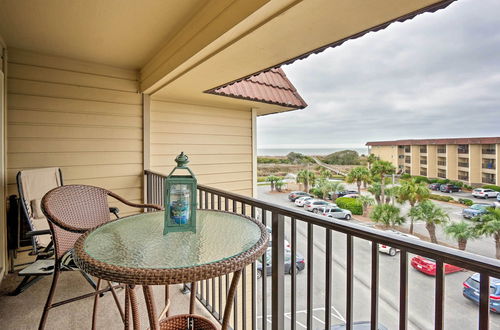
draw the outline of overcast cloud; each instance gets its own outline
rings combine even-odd
[[[258,118],[258,144],[260,148],[293,147],[359,147],[369,141],[417,138],[500,136],[500,0],[459,0],[443,10],[418,16],[412,20],[393,24],[385,30],[368,34],[358,39],[349,41],[340,46],[283,67],[289,78],[309,105],[306,109],[280,114],[266,116]]]

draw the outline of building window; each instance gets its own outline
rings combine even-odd
[[[465,144],[460,144],[462,145],[458,145],[457,150],[459,154],[468,154],[469,152],[469,145]]]
[[[482,182],[488,184],[496,184],[496,176],[495,174],[483,173],[482,178]]]
[[[406,156],[405,159],[405,163],[410,164],[411,162],[411,157],[410,156]]]
[[[495,159],[484,159],[482,164],[482,168],[485,169],[492,169],[492,170],[496,169]]]
[[[494,144],[490,144],[488,145],[483,145],[482,148],[482,154],[489,154],[493,155],[496,154],[496,146]]]
[[[444,170],[438,170],[438,174],[436,175],[440,178],[444,178],[445,180],[446,176],[446,171]]]
[[[404,146],[404,152],[406,153],[410,153],[411,152],[410,147],[411,146]]]
[[[469,181],[469,173],[465,171],[458,171],[458,179],[464,181]]]
[[[439,145],[437,149],[437,153],[442,153],[442,154],[446,153],[446,145]]]
[[[420,153],[427,153],[427,146],[420,146]]]
[[[469,160],[466,158],[459,158],[458,161],[458,166],[460,167],[464,167],[468,168],[469,166]]]

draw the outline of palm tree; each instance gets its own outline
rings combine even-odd
[[[371,169],[372,164],[376,161],[380,159],[379,158],[373,154],[371,154],[367,157],[368,169]]]
[[[296,180],[297,183],[303,183],[304,185],[304,190],[309,193],[309,187],[314,185],[316,178],[315,173],[309,170],[303,169],[298,172]]]
[[[346,189],[344,184],[342,182],[334,181],[329,181],[325,180],[323,184],[320,184],[319,190],[320,189],[323,195],[323,199],[326,199],[329,193],[332,193],[331,198],[332,200],[336,200],[337,192],[342,191]]]
[[[272,175],[271,175],[266,178],[266,181],[270,182],[270,187],[272,192],[275,188],[276,181],[277,182],[282,178]]]
[[[371,176],[370,172],[366,167],[360,166],[351,170],[348,174],[346,178],[346,182],[351,183],[356,183],[358,191],[358,195],[360,192],[361,186],[363,182],[368,182],[371,180]]]
[[[380,199],[381,193],[381,184],[378,182],[374,182],[367,190],[374,195],[374,197],[378,205],[382,204],[381,203],[381,197]]]
[[[458,244],[458,248],[463,251],[466,249],[467,241],[470,239],[476,238],[477,234],[473,226],[464,221],[459,222],[448,225],[444,228],[446,234],[451,237],[457,240]]]
[[[436,225],[443,225],[447,223],[449,219],[448,214],[441,208],[429,200],[424,200],[414,207],[410,209],[409,216],[415,218],[415,219],[424,221],[426,224],[426,229],[428,230],[431,242],[438,244],[436,233]]]
[[[405,222],[405,218],[400,215],[400,210],[398,207],[388,204],[382,204],[376,206],[373,210],[370,216],[374,221],[378,223],[382,223],[386,227],[395,227],[396,225],[400,225]]]
[[[491,236],[494,238],[496,250],[496,258],[500,260],[500,209],[490,208],[487,214],[482,215],[480,221],[478,221],[475,227],[477,234],[481,236]]]
[[[363,208],[363,216],[366,216],[367,211],[368,207],[374,204],[375,200],[371,196],[367,195],[361,195],[358,197],[358,201],[362,204]]]
[[[320,178],[327,179],[332,178],[333,175],[331,171],[321,166],[319,170],[319,172]]]
[[[392,187],[386,188],[384,189],[385,197],[385,202],[386,204],[390,203],[393,205],[394,205],[394,201],[397,196],[399,192],[399,186],[394,186]]]
[[[406,201],[408,201],[412,209],[416,204],[416,203],[428,199],[430,195],[429,189],[427,187],[424,183],[418,183],[415,178],[410,179],[402,181],[401,185],[398,191],[397,199],[399,203],[403,203]],[[411,220],[410,225],[410,234],[413,234],[414,226],[414,221],[413,217],[410,217]]]
[[[381,201],[384,202],[385,198],[384,183],[385,185],[385,175],[391,174],[395,173],[396,168],[393,164],[387,161],[376,160],[373,164],[371,168],[372,175],[376,175],[380,176],[381,180]]]

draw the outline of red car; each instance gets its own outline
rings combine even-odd
[[[416,256],[411,259],[411,266],[417,270],[426,274],[434,276],[436,275],[436,263],[434,259],[427,258],[420,256]],[[444,268],[445,274],[457,272],[465,270],[464,269],[456,266],[444,263]]]

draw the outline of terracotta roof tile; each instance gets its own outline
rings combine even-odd
[[[245,79],[207,91],[212,94],[237,98],[273,104],[297,109],[307,107],[306,103],[298,93],[281,68],[273,68],[273,69],[251,76]]]

